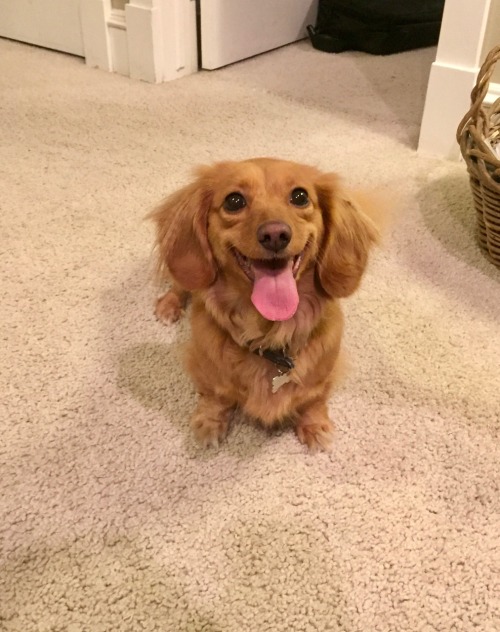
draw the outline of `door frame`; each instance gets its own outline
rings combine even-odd
[[[125,6],[124,11],[113,9],[110,0],[81,0],[80,8],[85,58],[87,65],[153,83],[164,82],[196,72],[198,68],[196,13],[196,0],[130,0]]]

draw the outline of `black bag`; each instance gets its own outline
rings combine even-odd
[[[341,52],[347,50],[358,50],[377,55],[386,55],[411,49],[435,45],[438,41],[444,4],[444,0],[319,0],[316,26],[307,26],[313,47],[327,52]]]

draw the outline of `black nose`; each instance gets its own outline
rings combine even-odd
[[[276,221],[269,221],[259,225],[257,232],[257,238],[260,244],[265,248],[276,253],[286,248],[290,241],[291,241],[292,233],[290,226],[284,222]]]

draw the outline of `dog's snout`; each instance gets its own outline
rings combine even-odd
[[[266,249],[277,253],[285,249],[290,242],[291,241],[292,233],[291,227],[286,223],[278,221],[269,221],[260,225],[257,231],[257,238],[260,244]]]

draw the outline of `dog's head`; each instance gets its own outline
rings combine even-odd
[[[299,301],[297,282],[305,271],[314,268],[318,289],[332,298],[346,297],[356,289],[366,265],[370,246],[377,240],[377,230],[373,222],[343,190],[334,174],[322,173],[315,168],[281,160],[262,158],[236,162],[226,162],[199,169],[195,181],[168,198],[152,215],[156,223],[160,269],[167,269],[177,283],[188,291],[209,288],[219,276],[248,294],[262,316],[270,321],[288,320],[296,311]]]

